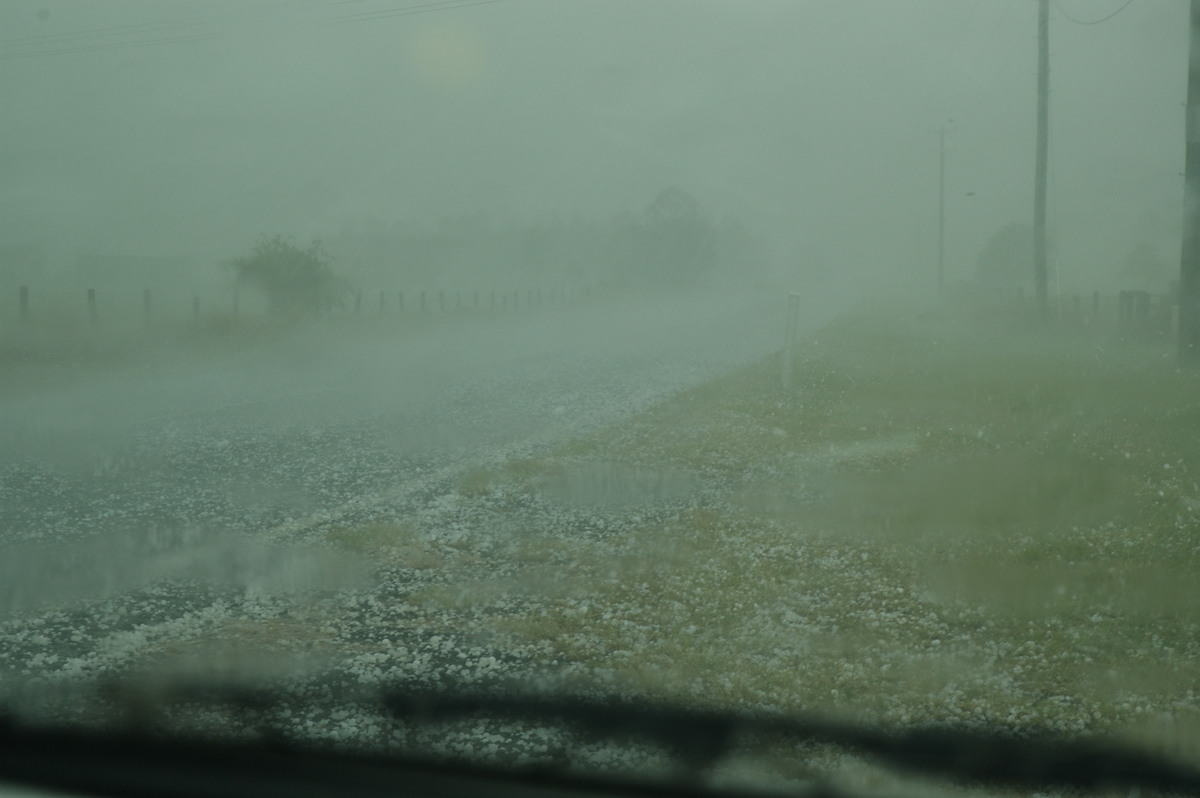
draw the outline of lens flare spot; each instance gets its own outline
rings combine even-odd
[[[485,41],[479,33],[465,26],[441,23],[443,24],[424,26],[417,31],[410,43],[409,57],[417,72],[436,87],[446,89],[465,89],[477,84],[484,76],[487,66],[487,50]]]

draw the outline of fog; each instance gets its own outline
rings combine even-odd
[[[1016,2],[912,2],[897,10],[860,2],[653,3],[514,0],[459,8],[385,3],[273,3],[252,1],[192,3],[25,3],[4,9],[1,225],[5,246],[38,249],[48,272],[61,274],[81,255],[187,257],[198,281],[265,234],[329,238],[356,222],[426,224],[476,213],[508,225],[580,215],[600,223],[621,212],[639,212],[665,187],[680,186],[716,219],[735,216],[761,239],[775,268],[798,277],[813,269],[891,275],[923,285],[936,247],[937,129],[947,126],[948,253],[952,276],[970,278],[976,254],[1000,226],[1030,219],[1037,14]],[[1186,37],[1183,2],[1138,3],[1109,24],[1080,27],[1054,11],[1051,225],[1061,274],[1086,291],[1091,274],[1145,238],[1171,260],[1178,227]],[[1067,3],[1064,10],[1086,18],[1108,4]]]
[[[406,743],[489,761],[558,762],[557,743],[527,729],[430,740],[381,727],[370,709],[329,708],[343,690],[586,689],[695,706],[836,716],[891,725],[1117,735],[1196,753],[1197,489],[1196,374],[1175,366],[1189,8],[1183,0],[1057,0],[1050,9],[1049,306],[1031,306],[1037,6],[1025,0],[573,0],[39,0],[0,7],[0,700],[38,686],[70,689],[151,676],[314,680],[280,730],[283,737],[383,749]],[[575,753],[589,767],[653,771],[655,756],[585,747]],[[817,752],[811,772],[837,780],[845,763]],[[792,757],[768,743],[750,757]]]

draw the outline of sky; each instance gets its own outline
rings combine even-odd
[[[259,235],[322,237],[364,220],[425,224],[449,216],[481,214],[502,223],[639,212],[667,185],[687,190],[715,217],[735,216],[764,241],[778,267],[802,277],[811,268],[918,282],[932,280],[938,246],[938,129],[946,128],[947,262],[951,279],[970,278],[979,249],[1005,224],[1032,220],[1037,24],[1033,0],[371,0],[20,0],[0,5],[0,242],[6,247],[39,247],[53,271],[83,254],[187,257],[202,267],[244,253]],[[1051,104],[1050,223],[1060,289],[1087,290],[1143,240],[1173,264],[1178,260],[1187,54],[1187,3],[1182,0],[1136,0],[1109,21],[1084,26],[1120,8],[1126,0],[1056,0],[1051,7]]]

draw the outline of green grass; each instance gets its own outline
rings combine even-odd
[[[1096,338],[996,333],[937,320],[849,317],[799,349],[794,390],[781,391],[774,357],[682,394],[608,430],[529,460],[463,477],[463,496],[536,496],[538,484],[586,461],[681,469],[727,484],[726,503],[694,506],[666,522],[626,520],[622,533],[602,538],[565,538],[541,558],[513,550],[508,561],[532,601],[495,619],[514,643],[552,651],[556,659],[605,671],[636,691],[689,702],[827,711],[899,722],[952,721],[1123,733],[1196,752],[1200,679],[1199,486],[1200,376],[1176,370],[1157,348],[1118,348]],[[464,600],[474,608],[498,599],[500,589]]]
[[[388,566],[423,570],[408,599],[424,619],[524,653],[528,664],[588,683],[599,679],[649,697],[702,705],[828,713],[901,725],[946,722],[1119,735],[1194,760],[1200,746],[1200,374],[1176,370],[1163,348],[1114,344],[1100,337],[1007,330],[995,323],[860,315],[846,317],[797,348],[794,389],[781,389],[777,355],[690,390],[606,429],[528,458],[463,472],[447,509],[407,521],[334,531],[328,542]],[[561,502],[555,488],[589,469],[637,478],[689,474],[702,488],[659,511],[642,505],[589,508]],[[447,525],[461,531],[447,543],[431,532]],[[832,756],[823,771],[843,767]]]

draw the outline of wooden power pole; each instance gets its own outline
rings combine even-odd
[[[1183,228],[1179,293],[1179,357],[1181,362],[1200,366],[1200,0],[1190,0],[1190,36],[1185,131],[1185,174]]]
[[[1038,40],[1037,111],[1037,128],[1034,205],[1034,272],[1035,290],[1038,312],[1043,316],[1047,316],[1048,306],[1046,237],[1046,197],[1048,142],[1049,37],[1049,0],[1039,0]]]

